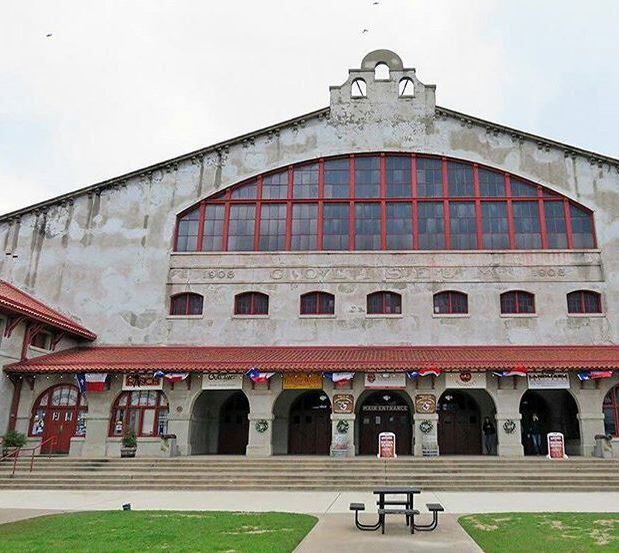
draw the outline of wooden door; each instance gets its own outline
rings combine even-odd
[[[331,409],[328,400],[323,392],[309,392],[297,399],[293,404],[290,411],[288,438],[288,453],[292,455],[329,455],[331,442]]]
[[[249,413],[249,406],[247,398],[242,392],[238,392],[225,401],[221,408],[219,419],[218,448],[218,454],[239,455],[245,455],[248,441],[249,423],[248,417]]]
[[[53,453],[64,454],[69,453],[70,447],[70,441],[75,433],[77,422],[77,412],[75,408],[68,407],[51,407],[46,410],[44,429],[42,436],[42,442],[44,442],[52,437],[55,437],[55,442],[50,442],[41,447],[41,453]]]
[[[396,436],[396,454],[401,455],[410,455],[412,451],[412,421],[409,407],[401,397],[393,393],[380,392],[380,393],[370,395],[361,407],[361,414],[359,446],[359,455],[378,455],[378,437],[381,432],[393,432]]]
[[[447,455],[453,454],[462,455],[482,455],[482,436],[480,414],[477,404],[470,396],[455,392],[446,392],[439,402],[438,441],[440,455]]]

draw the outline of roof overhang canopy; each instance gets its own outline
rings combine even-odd
[[[90,372],[125,373],[146,372],[158,370],[173,372],[245,372],[253,367],[260,370],[291,373],[300,372],[394,372],[430,368],[451,371],[467,370],[472,371],[520,369],[537,370],[575,370],[592,369],[619,370],[619,346],[612,345],[503,346],[290,346],[204,347],[182,346],[109,346],[74,348],[8,365],[4,369],[10,373],[67,373]]]

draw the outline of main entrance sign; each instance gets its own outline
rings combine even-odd
[[[365,376],[365,387],[368,388],[390,389],[397,388],[406,388],[406,377],[405,373],[367,373]]]
[[[242,389],[243,381],[243,374],[225,373],[205,373],[202,377],[202,390],[214,389],[225,390]]]
[[[567,372],[555,372],[548,371],[544,372],[528,373],[527,375],[528,389],[569,389],[570,387],[569,376]]]

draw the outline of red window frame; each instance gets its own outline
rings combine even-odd
[[[110,415],[109,432],[109,437],[121,437],[129,428],[129,423],[132,417],[132,413],[137,413],[137,431],[134,430],[137,437],[155,437],[160,435],[160,420],[163,414],[165,414],[164,424],[167,428],[167,419],[169,412],[169,404],[166,396],[161,390],[143,390],[139,391],[125,391],[120,393],[114,401]],[[145,411],[154,411],[153,418],[153,433],[143,433],[143,428]],[[147,398],[152,394],[156,395],[155,405],[144,405],[140,404],[143,397]],[[131,403],[135,394],[138,398],[138,405],[132,405]],[[126,405],[120,405],[121,401],[126,397]],[[119,411],[123,411],[122,416]],[[116,424],[120,421],[121,425]]]
[[[300,295],[300,315],[333,315],[335,312],[335,295],[326,292],[316,291],[307,293]],[[314,300],[315,310],[309,310],[309,306],[304,304],[304,300]]]
[[[607,413],[609,413],[614,425],[614,436],[619,438],[619,384],[617,384],[608,391],[603,401],[603,411],[605,422],[605,431],[607,434],[612,432],[606,426]]]
[[[597,292],[589,290],[578,290],[568,293],[566,297],[568,308],[568,313],[573,314],[599,314],[603,312],[602,307],[601,294]],[[595,303],[595,308],[591,310],[587,308],[587,304],[592,301]],[[575,305],[578,309],[572,309]]]
[[[529,292],[521,290],[514,290],[505,292],[500,295],[501,310],[501,314],[506,314],[510,315],[517,314],[536,314],[535,295]],[[525,309],[525,300],[531,300],[532,310]],[[514,310],[508,310],[508,301],[513,302]]]
[[[40,437],[42,433],[34,433],[34,426],[35,418],[38,414],[38,420],[45,421],[45,412],[49,409],[72,411],[76,421],[75,436],[84,436],[86,432],[80,432],[80,426],[79,421],[88,411],[88,407],[86,397],[81,394],[77,386],[71,384],[61,383],[52,386],[48,388],[38,396],[32,407],[30,421],[28,431],[28,436],[33,437]],[[75,405],[64,404],[52,405],[52,398],[55,392],[61,388],[69,390],[77,394],[76,397]]]
[[[180,293],[171,296],[170,307],[170,315],[186,316],[193,315],[203,315],[203,296],[196,293]],[[192,304],[192,299],[197,300],[199,297],[199,308]],[[178,305],[180,312],[175,312]]]
[[[387,204],[403,203],[410,206],[412,214],[411,237],[406,242],[412,250],[420,250],[418,226],[424,204],[438,203],[442,208],[442,228],[436,233],[430,232],[441,251],[453,249],[459,244],[453,237],[450,216],[457,203],[474,204],[476,237],[474,250],[493,250],[492,244],[484,244],[483,235],[506,234],[490,228],[495,221],[482,221],[482,204],[500,202],[506,205],[508,248],[513,250],[528,243],[539,243],[535,250],[550,249],[548,230],[552,231],[556,244],[557,226],[550,220],[547,228],[545,207],[553,203],[561,205],[565,214],[565,249],[575,249],[574,233],[585,227],[586,231],[578,232],[580,246],[584,240],[592,248],[597,247],[592,211],[542,186],[508,173],[466,161],[438,156],[395,153],[365,153],[312,160],[278,169],[232,186],[190,207],[178,216],[175,237],[175,250],[179,251],[179,229],[185,229],[186,243],[181,246],[182,251],[233,251],[229,244],[231,207],[244,205],[253,207],[254,218],[238,222],[240,236],[245,237],[243,251],[260,251],[262,229],[274,230],[268,225],[261,225],[262,206],[273,204],[285,206],[285,235],[277,244],[283,244],[283,251],[293,251],[293,227],[295,236],[311,236],[316,251],[326,251],[324,235],[344,237],[337,243],[340,250],[356,251],[356,209],[359,204],[377,204],[380,215],[380,244],[378,250],[389,251],[387,233]],[[357,161],[369,157],[378,160],[379,193],[370,197],[360,197],[356,192],[358,175],[366,174],[366,170],[357,170]],[[391,158],[409,158],[410,164],[410,191],[406,196],[390,194],[394,168],[390,164]],[[435,187],[433,196],[419,196],[417,179],[424,176],[424,160],[439,161],[441,186]],[[539,226],[539,231],[517,233],[519,221],[514,219],[514,212],[517,205],[532,207],[526,217]],[[316,211],[315,224],[310,221],[293,219],[293,208],[303,204],[313,206]],[[481,171],[485,179],[490,172],[504,179],[501,196],[488,196],[499,189],[480,184]],[[339,219],[330,219],[324,214],[333,203],[346,207],[347,226]],[[312,173],[312,187],[319,192],[313,198],[298,192],[294,185],[308,187],[306,173]],[[272,176],[277,176],[280,182],[278,194],[262,194]],[[208,206],[224,206],[223,217],[210,220]],[[213,240],[210,229],[221,227],[221,240]],[[578,209],[579,218],[576,227],[570,212]],[[405,169],[398,172],[398,186],[402,187]],[[341,194],[328,193],[334,185]],[[465,185],[454,186],[455,181],[466,181]],[[329,162],[344,162],[335,167]],[[205,234],[209,239],[205,249]]]
[[[454,314],[468,314],[468,296],[464,293],[456,291],[443,291],[434,294],[433,301],[433,310],[435,315]],[[440,301],[446,298],[447,311],[441,311]]]
[[[234,301],[234,315],[251,316],[268,315],[269,309],[269,295],[259,292],[244,292],[236,295]],[[249,299],[249,309],[241,308],[241,302]],[[260,300],[266,300],[266,310],[260,307]]]
[[[396,292],[386,291],[377,291],[367,295],[367,308],[366,310],[368,315],[402,315],[402,295]],[[378,309],[375,308],[374,303],[375,299],[379,299],[378,304]],[[391,304],[394,300],[395,304]]]

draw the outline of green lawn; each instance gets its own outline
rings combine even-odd
[[[459,522],[486,553],[512,553],[540,552],[563,553],[619,552],[619,513],[502,513],[498,514],[470,515],[459,518]]]
[[[311,516],[280,513],[182,512],[174,511],[114,511],[110,512],[88,512],[48,516],[0,525],[0,552],[5,553],[68,553],[130,553],[161,552],[276,553],[290,553],[313,527],[318,519]]]

